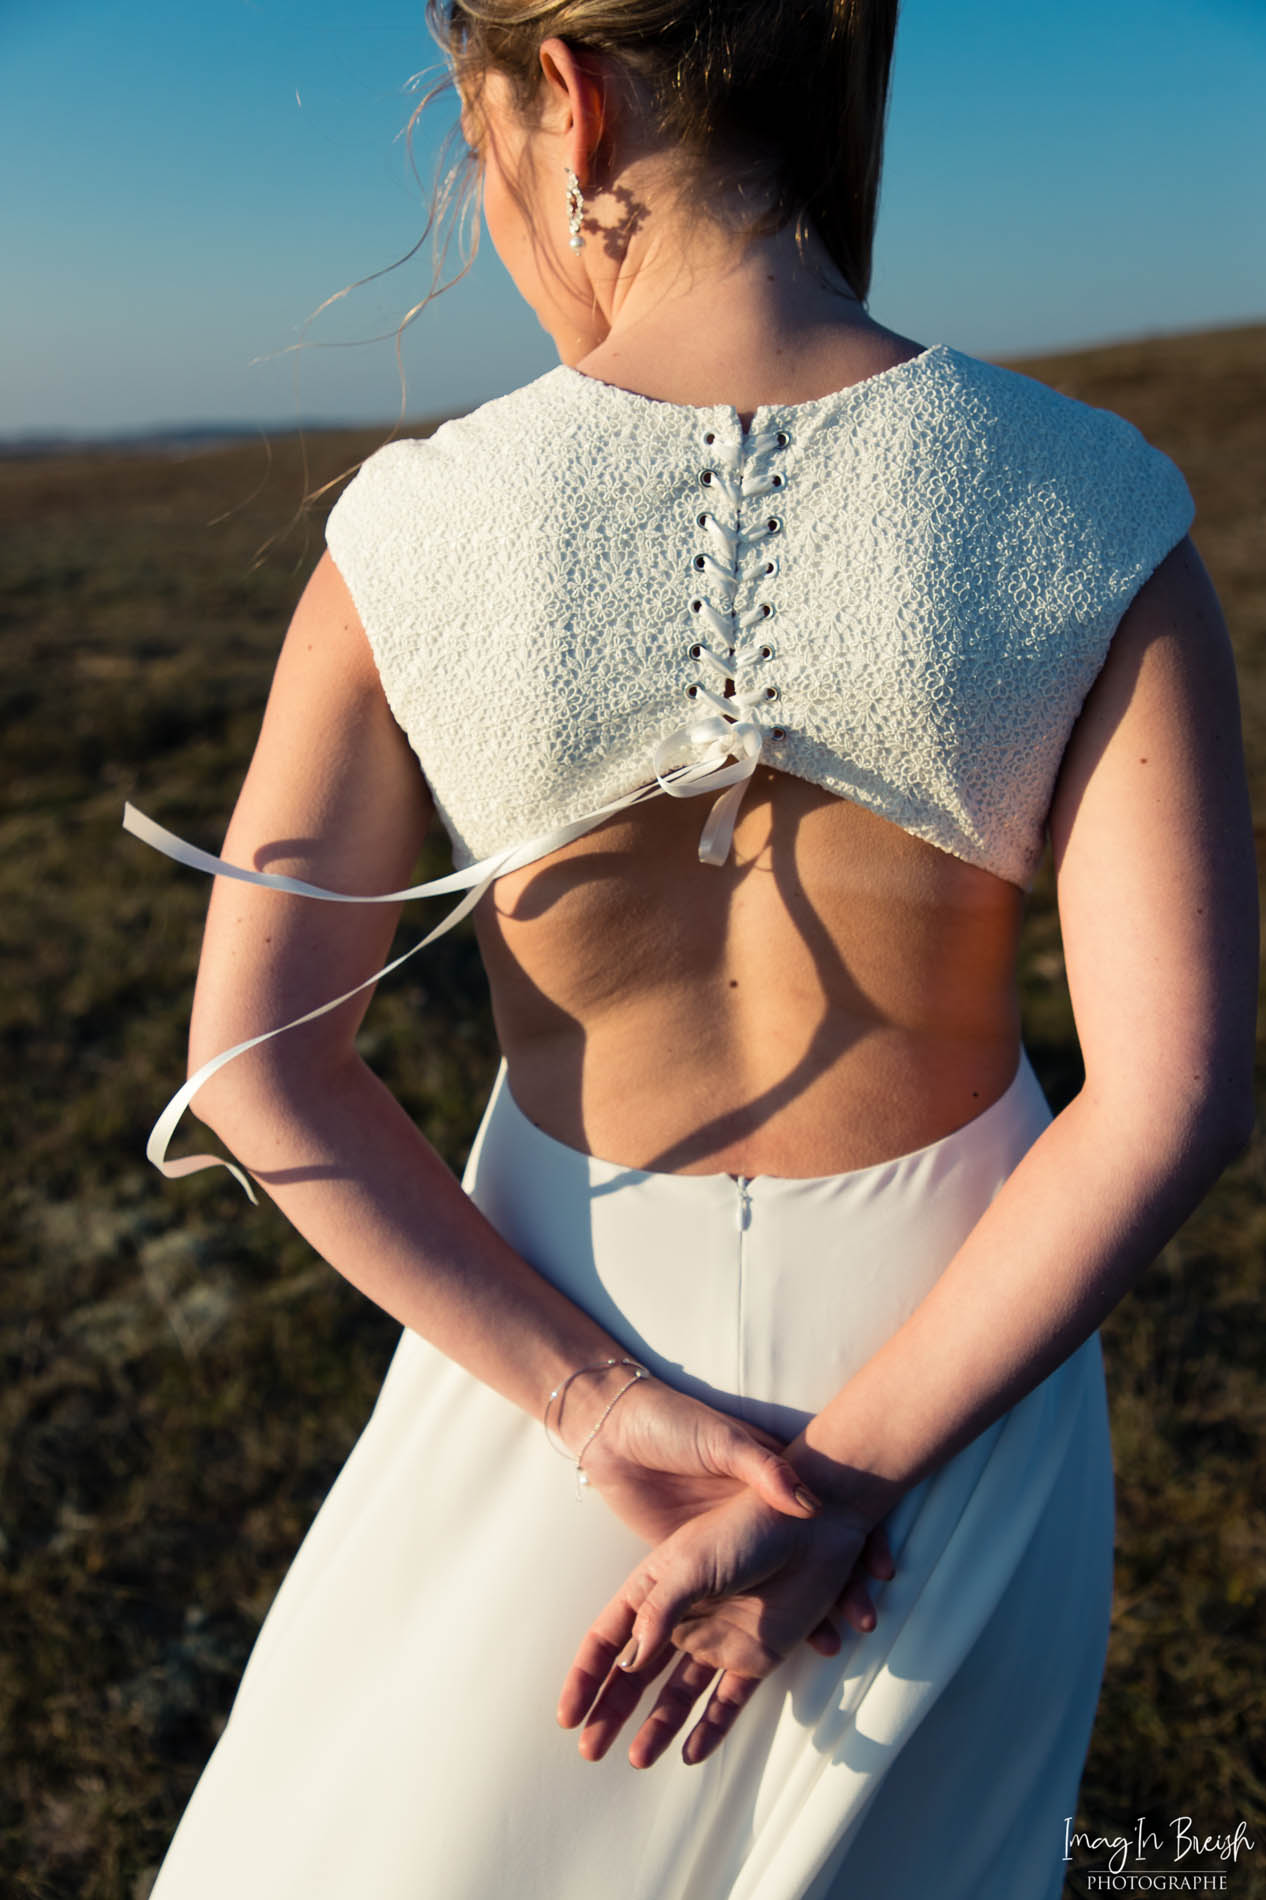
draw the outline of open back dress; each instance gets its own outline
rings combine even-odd
[[[728,856],[735,815],[758,762],[809,780],[1022,889],[1032,880],[1066,740],[1130,599],[1191,524],[1193,505],[1180,471],[1123,419],[941,344],[831,396],[755,412],[654,402],[562,366],[463,417],[372,456],[332,511],[328,543],[362,618],[391,708],[417,752],[454,848],[455,872],[408,895],[466,892],[438,935],[506,870],[535,860],[644,797],[706,795],[699,877]],[[1112,1590],[1113,1490],[1102,1359],[1097,1333],[1011,1410],[904,1496],[887,1521],[897,1575],[874,1589],[878,1623],[827,1660],[804,1647],[766,1680],[716,1755],[693,1768],[671,1753],[649,1770],[584,1762],[552,1713],[577,1642],[644,1549],[566,1470],[531,1419],[406,1329],[368,1423],[307,1535],[262,1627],[227,1723],[163,1864],[152,1900],[991,1900],[1056,1900],[1104,1663]],[[928,1148],[822,1178],[655,1173],[580,1153],[541,1131],[515,1104],[502,1063],[464,1173],[464,1187],[508,1242],[661,1378],[788,1439],[914,1310],[1051,1115],[1025,1055],[1008,1089],[971,1121]],[[187,864],[327,899],[337,895],[223,864],[129,810],[128,828]],[[178,1094],[151,1140],[151,1158],[173,1175],[209,1159],[167,1160],[172,1128],[211,1064]]]

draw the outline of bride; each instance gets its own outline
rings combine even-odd
[[[256,751],[218,860],[129,815],[149,842],[216,873],[197,987],[189,1083],[155,1136],[156,1160],[188,1098],[317,1250],[405,1329],[374,1414],[289,1572],[155,1889],[157,1897],[738,1900],[857,1894],[1053,1900],[1102,1672],[1111,1589],[1112,1479],[1097,1328],[1247,1138],[1256,980],[1255,882],[1231,653],[1178,470],[1126,423],[951,348],[895,335],[865,309],[896,6],[889,0],[453,0],[429,16],[452,62],[492,243],[558,350],[558,369],[417,441],[381,450],[346,489],[283,647]],[[453,841],[460,915],[472,906],[504,1059],[461,1185],[358,1056],[354,1039],[424,838],[437,816]],[[1023,897],[1049,835],[1086,1084],[1053,1120],[1021,1048],[1014,967]],[[637,1777],[595,1764],[623,1738]]]

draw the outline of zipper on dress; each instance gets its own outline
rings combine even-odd
[[[749,1189],[750,1177],[740,1175],[735,1178],[738,1194],[737,1219],[738,1232],[743,1232],[749,1227],[751,1218],[751,1203]]]

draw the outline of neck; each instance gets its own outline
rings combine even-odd
[[[618,192],[602,193],[586,210],[584,264],[591,300],[577,300],[578,317],[553,331],[561,360],[592,375],[669,400],[744,401],[743,391],[781,384],[788,389],[832,372],[826,365],[863,338],[891,336],[869,317],[815,233],[809,231],[802,258],[791,224],[771,235],[749,238],[713,220],[675,217],[655,208],[651,196],[622,176]],[[612,203],[620,208],[619,226],[608,213]]]

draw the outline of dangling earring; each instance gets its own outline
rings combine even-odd
[[[570,236],[569,243],[571,249],[578,251],[583,248],[585,240],[581,234],[581,226],[584,210],[584,201],[577,176],[571,166],[564,166],[567,179],[566,193]]]

